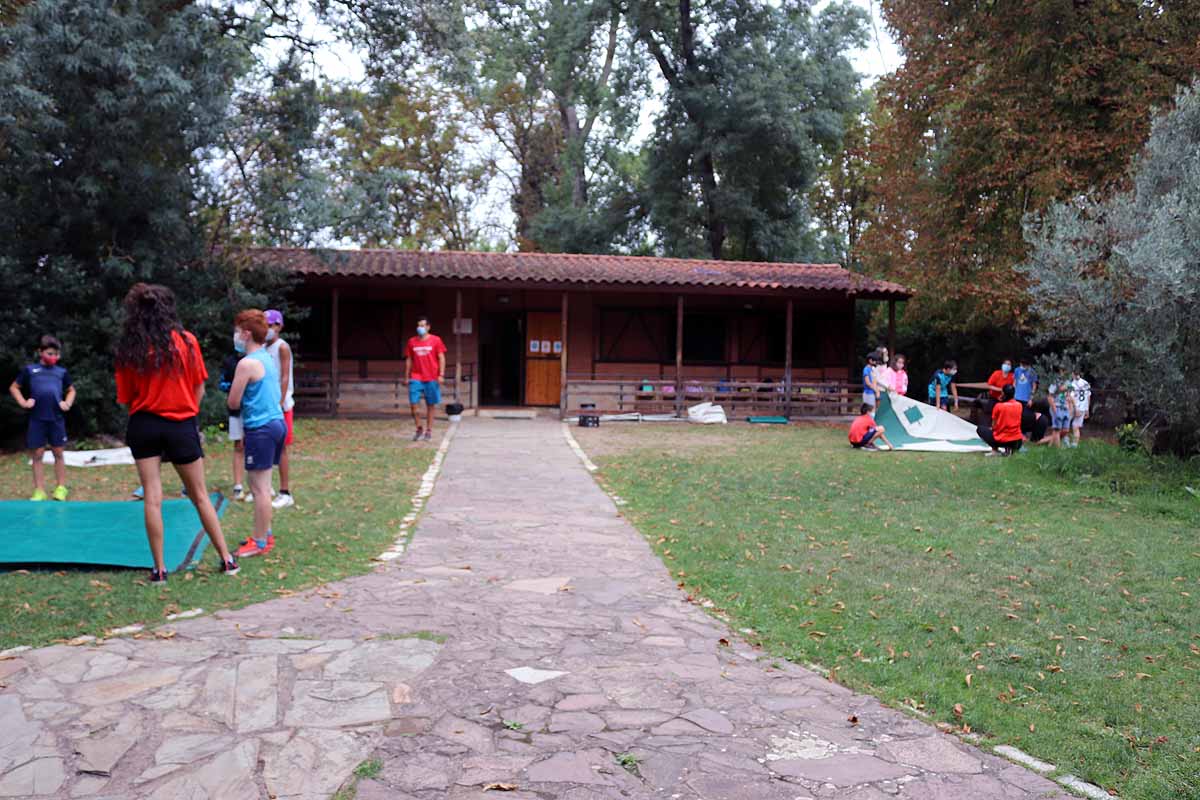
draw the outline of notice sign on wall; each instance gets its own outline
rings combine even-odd
[[[529,343],[529,353],[538,353],[541,351],[540,344],[540,340],[531,340]]]
[[[541,352],[545,354],[551,353],[551,342],[548,340],[541,340]]]
[[[473,329],[472,318],[456,318],[453,322],[453,326],[452,333],[459,334],[470,335]]]
[[[562,341],[553,341],[553,354],[562,354]]]

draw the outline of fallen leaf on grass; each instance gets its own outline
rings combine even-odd
[[[962,705],[957,702],[953,707],[953,712],[955,717],[961,718],[963,715],[964,709]]]
[[[1138,679],[1147,679],[1152,677],[1152,675],[1145,673],[1138,672],[1135,677]]]
[[[965,682],[968,688],[972,683],[972,674],[969,673],[965,675]]]

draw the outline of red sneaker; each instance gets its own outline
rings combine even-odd
[[[263,555],[271,551],[274,546],[274,536],[269,534],[265,547],[260,547],[256,541],[251,537],[244,541],[239,547],[235,553],[236,558],[244,558]]]

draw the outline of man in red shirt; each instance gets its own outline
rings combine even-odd
[[[1004,386],[1014,386],[1014,378],[1011,359],[1005,359],[1000,368],[994,371],[988,378],[987,383],[992,387],[989,391],[989,395],[992,400],[998,402],[1002,400],[1002,393]]]
[[[883,433],[885,428],[881,425],[877,426],[874,419],[874,407],[865,403],[860,407],[861,415],[852,422],[849,432],[849,441],[854,448],[874,451],[878,449],[875,445],[875,441],[882,441],[890,450],[894,448]]]
[[[429,442],[432,438],[434,410],[441,400],[440,384],[444,376],[447,348],[439,336],[430,333],[428,319],[422,315],[417,322],[417,335],[408,340],[406,348],[406,359],[405,378],[408,383],[409,397],[415,427],[414,442],[423,438]],[[423,397],[426,404],[426,423],[424,429],[421,424],[419,404]]]
[[[982,440],[993,449],[986,455],[1010,455],[1021,448],[1024,438],[1021,428],[1021,423],[1024,406],[1014,399],[1014,388],[1012,384],[1002,387],[1001,402],[996,403],[992,410],[992,427],[982,425],[977,428],[977,433]]]

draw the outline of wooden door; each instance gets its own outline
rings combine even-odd
[[[526,320],[525,351],[525,405],[554,406],[559,405],[561,386],[561,355],[564,344],[561,339],[561,312],[528,312]]]

